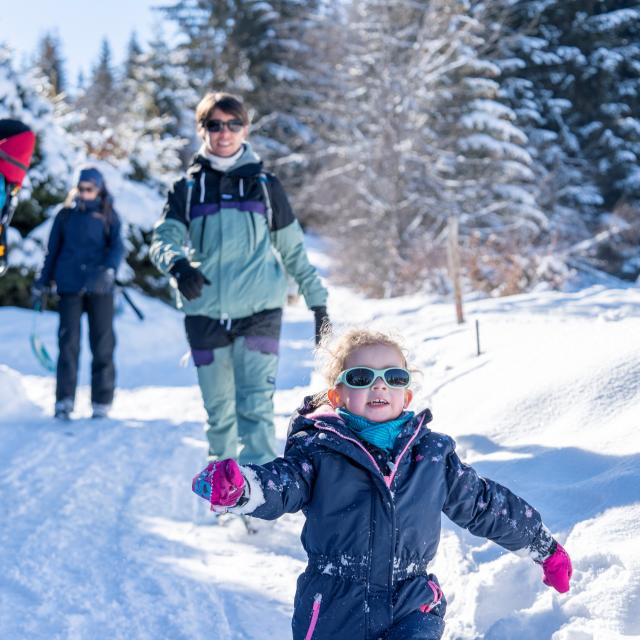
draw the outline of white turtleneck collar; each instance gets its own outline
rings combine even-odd
[[[207,159],[213,168],[226,173],[240,159],[246,148],[244,143],[236,153],[231,156],[224,157],[213,154],[208,151],[204,142],[197,153]]]

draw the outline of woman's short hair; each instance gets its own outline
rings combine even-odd
[[[200,131],[204,128],[204,124],[216,108],[224,112],[233,116],[242,121],[245,126],[249,125],[250,121],[248,112],[241,100],[241,99],[231,94],[219,92],[210,92],[203,97],[196,107],[195,116],[197,130]]]

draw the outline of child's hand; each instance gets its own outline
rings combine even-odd
[[[245,482],[239,467],[233,458],[225,460],[212,462],[201,473],[194,477],[192,484],[192,490],[205,499],[209,499],[212,511],[223,511],[227,508],[235,506],[243,495],[245,486]]]
[[[570,588],[569,581],[572,575],[572,566],[570,558],[568,554],[562,546],[558,543],[555,552],[544,561],[542,565],[544,573],[543,583],[554,588],[560,593],[564,593],[568,592]]]

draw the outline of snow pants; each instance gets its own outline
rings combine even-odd
[[[81,316],[85,311],[88,317],[89,333],[89,341],[92,354],[91,375],[91,403],[109,405],[113,401],[115,382],[115,369],[113,357],[115,346],[115,337],[113,328],[114,302],[113,294],[64,294],[60,296],[59,309],[60,320],[58,333],[59,353],[57,365],[56,401],[68,400],[74,401],[76,392],[81,333]]]
[[[278,362],[278,350],[282,313],[281,309],[261,311],[246,318],[224,321],[201,316],[185,316],[185,326],[194,361],[196,365],[199,384],[208,418],[205,429],[209,445],[209,455],[215,459],[236,458],[242,464],[262,464],[276,458],[273,406],[273,399]]]
[[[391,591],[387,588],[367,583],[370,565],[359,556],[354,556],[356,561],[352,563],[341,553],[333,563],[310,556],[308,568],[298,579],[292,624],[293,640],[341,640],[345,639],[372,640],[441,640],[445,627],[446,599],[440,591],[439,599],[428,585],[428,580],[438,584],[437,578],[432,574],[417,576],[396,582]],[[432,607],[426,612],[420,611],[423,605]],[[338,574],[330,576],[327,571]]]
[[[440,640],[444,632],[445,624],[443,618],[434,613],[424,613],[417,611],[402,619],[391,628],[383,637],[384,640]]]

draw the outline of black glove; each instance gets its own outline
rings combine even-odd
[[[204,284],[211,284],[209,280],[197,269],[191,266],[187,259],[181,258],[174,263],[170,270],[170,272],[176,279],[180,293],[189,301],[200,297]]]
[[[315,344],[318,345],[323,335],[331,332],[331,325],[326,306],[318,306],[310,308],[314,312],[315,326]]]
[[[98,272],[90,289],[91,292],[97,294],[108,294],[112,292],[115,281],[115,270],[112,268],[103,268]]]
[[[32,287],[30,293],[30,301],[32,308],[37,309],[42,309],[44,305],[45,298],[49,291],[48,287],[35,283]]]

